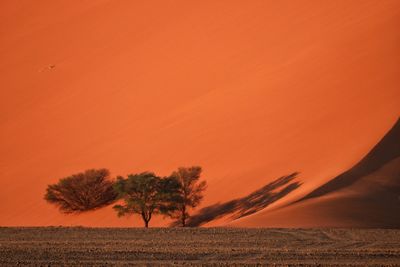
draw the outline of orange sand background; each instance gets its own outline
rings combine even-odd
[[[90,168],[107,167],[115,175],[151,170],[166,176],[178,166],[201,165],[209,185],[203,205],[243,196],[279,177],[296,171],[300,172],[301,187],[274,205],[280,205],[305,194],[353,165],[378,142],[400,115],[400,0],[281,1],[97,1],[5,0],[0,2],[0,225],[64,225],[121,226],[142,225],[138,218],[118,218],[110,208],[79,216],[64,216],[42,199],[46,186],[64,176]],[[166,224],[160,218],[150,223],[154,226]]]

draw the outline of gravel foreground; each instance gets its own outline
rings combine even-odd
[[[0,266],[117,266],[140,265],[150,266],[169,265],[196,265],[235,266],[239,265],[294,266],[400,266],[400,230],[372,229],[251,229],[229,228],[156,228],[149,229],[127,228],[41,227],[43,228],[0,228]]]

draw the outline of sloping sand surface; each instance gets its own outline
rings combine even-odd
[[[179,166],[201,165],[209,185],[203,206],[244,196],[282,176],[298,171],[301,186],[274,204],[276,208],[302,197],[352,166],[370,150],[398,119],[400,112],[400,33],[399,28],[400,2],[396,0],[313,1],[216,1],[201,2],[181,1],[53,1],[3,0],[0,4],[0,225],[65,225],[120,226],[142,225],[138,218],[119,219],[110,208],[80,216],[64,216],[44,201],[43,196],[46,186],[64,176],[90,168],[107,167],[115,175],[151,170],[165,176]],[[152,225],[167,225],[160,219],[151,222]]]
[[[365,227],[400,228],[400,214],[399,210],[400,202],[400,120],[388,134],[376,145],[366,157],[352,168],[312,192],[302,199],[288,206],[274,210],[264,210],[252,216],[234,221],[233,225],[239,226],[243,225],[248,226],[297,227]]]
[[[400,158],[400,118],[393,127],[383,138],[361,161],[348,171],[339,176],[320,187],[314,190],[303,198],[302,200],[322,196],[349,186],[356,182],[363,177],[375,172],[379,169],[397,158]],[[382,180],[386,180],[386,178],[383,174]],[[391,179],[389,175],[388,179]]]

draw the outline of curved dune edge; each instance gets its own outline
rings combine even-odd
[[[91,168],[108,167],[114,176],[150,170],[162,175],[168,175],[179,166],[201,165],[209,185],[202,208],[218,202],[222,203],[248,195],[279,177],[298,171],[301,187],[270,205],[267,210],[282,207],[302,197],[351,167],[377,143],[400,114],[400,97],[399,26],[400,2],[396,0],[334,1],[257,1],[250,3],[226,1],[213,2],[170,1],[26,1],[2,0],[0,7],[0,226],[82,225],[89,226],[142,226],[138,217],[118,219],[111,207],[79,216],[65,216],[43,201],[45,187],[62,177]],[[156,217],[150,226],[167,226],[170,222]]]
[[[399,211],[400,199],[400,119],[394,126],[376,146],[357,164],[352,168],[318,188],[300,200],[283,208],[270,211],[262,211],[250,217],[237,220],[229,224],[234,226],[271,227],[365,227],[400,228],[400,215]]]

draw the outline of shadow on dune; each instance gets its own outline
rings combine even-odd
[[[232,220],[247,216],[263,209],[272,203],[280,199],[301,186],[301,182],[291,182],[300,174],[296,172],[289,175],[281,177],[248,195],[242,198],[232,200],[228,202],[215,204],[202,209],[195,215],[190,218],[188,222],[188,226],[199,226],[219,218],[230,215]]]
[[[387,133],[359,163],[313,191],[304,197],[268,214],[263,214],[255,219],[259,226],[278,227],[351,227],[374,228],[400,228],[400,119],[395,124]],[[286,219],[291,218],[289,223]]]
[[[323,185],[317,188],[301,199],[267,212],[260,212],[250,218],[234,222],[231,226],[251,227],[304,228],[316,227],[367,228],[383,228],[388,229],[393,228],[400,229],[400,223],[400,118],[385,135],[371,150],[365,157],[350,169],[337,176]]]
[[[332,192],[340,190],[353,184],[362,178],[373,173],[396,158],[400,157],[400,119],[398,119],[394,126],[389,131],[371,151],[357,164],[349,170],[343,173],[322,186],[316,189],[297,202],[308,199],[322,196]]]

